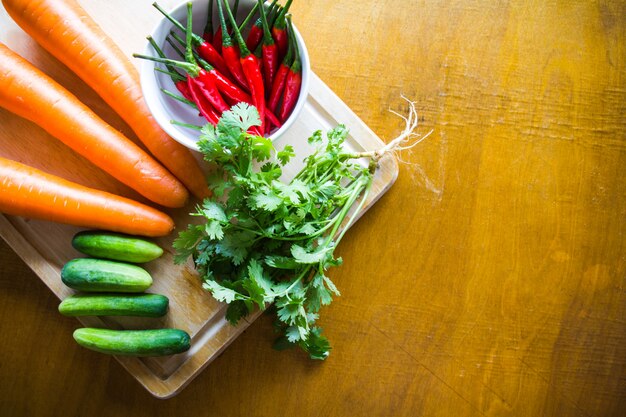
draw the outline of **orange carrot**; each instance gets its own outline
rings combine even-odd
[[[171,218],[158,210],[132,200],[102,191],[89,188],[46,173],[25,165],[0,157],[0,212],[8,214],[92,228],[96,228],[136,235],[151,236],[165,236],[173,230],[174,224]]]
[[[34,122],[58,139],[112,176],[154,202],[169,207],[183,207],[189,194],[180,182],[143,150],[101,119],[74,96],[53,80],[4,45],[0,42],[0,106],[18,115]]]
[[[153,118],[143,98],[136,69],[115,43],[110,39],[75,0],[2,0],[6,10],[16,23],[49,52],[67,66],[92,88],[125,120],[152,154],[160,161],[198,197],[203,198],[209,195],[205,178],[195,159],[189,150],[169,137],[158,125]]]

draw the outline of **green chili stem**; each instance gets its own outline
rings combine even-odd
[[[186,40],[185,59],[189,62],[194,62],[194,58],[192,48],[192,13],[193,15],[192,7],[193,7],[191,2],[187,2],[187,21],[186,36]]]
[[[183,32],[186,32],[186,28],[169,14],[155,2],[153,6],[160,12],[176,27]],[[194,45],[200,45],[205,42],[203,38],[195,34],[192,34],[192,41]]]
[[[171,120],[170,122],[171,124],[180,126],[196,130],[200,130],[203,128],[200,126],[194,125],[181,122],[175,120]]]
[[[250,55],[250,51],[249,51],[238,27],[231,11],[227,4],[226,10],[230,21],[233,28],[233,33],[236,39],[239,46],[241,57],[243,58]],[[227,0],[222,1],[227,2]]]
[[[165,58],[154,57],[140,54],[133,54],[133,57],[137,58],[144,59],[156,62],[169,64],[180,68],[184,70],[193,77],[197,76],[200,68],[199,69],[198,65],[187,62],[178,61]]]
[[[239,27],[240,33],[241,31],[242,33],[246,26],[256,13],[256,12],[258,8],[258,4],[255,4],[248,15],[247,16]]]
[[[197,109],[197,105],[193,102],[179,95],[173,93],[163,88],[159,89],[165,94],[174,99],[183,103],[191,106]]]

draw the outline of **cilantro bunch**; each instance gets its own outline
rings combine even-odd
[[[318,130],[307,140],[315,149],[304,161],[304,167],[289,181],[283,181],[283,168],[295,155],[293,147],[288,145],[278,152],[269,139],[250,133],[253,127],[261,124],[256,108],[241,103],[223,114],[217,126],[207,125],[203,128],[199,147],[205,159],[215,165],[215,170],[208,182],[215,196],[204,200],[193,215],[202,217],[202,223],[189,225],[174,242],[177,262],[183,262],[191,256],[207,290],[218,300],[229,304],[226,317],[233,325],[257,308],[263,310],[271,306],[276,312],[276,328],[280,335],[274,346],[280,349],[298,345],[314,359],[324,359],[329,355],[330,346],[321,329],[315,325],[321,306],[328,305],[339,292],[326,273],[329,268],[340,265],[342,260],[334,257],[332,253],[359,211],[372,182],[375,163],[364,166],[357,161],[362,155],[348,153],[341,147],[349,131],[341,124],[324,135]]]

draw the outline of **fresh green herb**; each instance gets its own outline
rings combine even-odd
[[[318,130],[307,141],[316,149],[304,161],[304,167],[288,182],[282,180],[283,168],[295,155],[291,145],[277,151],[269,139],[249,133],[253,127],[262,125],[255,107],[240,103],[223,114],[217,126],[205,125],[198,146],[206,159],[217,166],[209,181],[214,196],[204,201],[193,214],[203,217],[204,224],[189,226],[174,242],[177,262],[184,262],[191,256],[207,290],[218,300],[229,304],[226,317],[233,325],[257,308],[263,310],[272,304],[276,312],[276,328],[280,334],[274,346],[279,349],[298,345],[314,359],[326,359],[331,345],[315,324],[321,307],[329,304],[340,292],[325,272],[331,267],[340,265],[342,260],[334,257],[333,252],[364,203],[372,182],[377,160],[385,153],[349,153],[341,147],[349,131],[341,124],[324,135]],[[369,158],[369,164],[358,163],[364,157]]]

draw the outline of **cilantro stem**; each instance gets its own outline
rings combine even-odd
[[[363,192],[361,200],[358,205],[354,211],[353,215],[348,222],[344,228],[341,233],[335,240],[335,243],[337,246],[342,239],[346,232],[356,220],[364,205],[371,189],[372,184],[371,175],[367,180],[365,188]]]
[[[355,187],[354,192],[353,190],[347,201],[343,206],[340,212],[335,219],[335,224],[328,237],[327,242],[329,242],[333,240],[338,230],[351,207],[361,193],[362,189],[361,187]]]
[[[284,236],[273,234],[268,234],[264,232],[257,230],[237,225],[231,224],[231,227],[242,231],[246,231],[254,234],[260,237],[254,241],[256,241],[265,238],[283,241],[297,241],[308,240],[312,238],[312,237],[316,237],[322,234],[331,227],[334,223],[333,219],[330,219],[323,222],[307,222],[310,223],[327,223],[325,226],[313,233],[299,236]]]
[[[285,296],[289,299],[292,299],[289,297],[289,293],[308,273],[309,275],[312,268],[312,265],[308,265],[297,277],[288,288],[284,290],[279,293],[276,293],[276,298],[281,298],[279,297]]]

